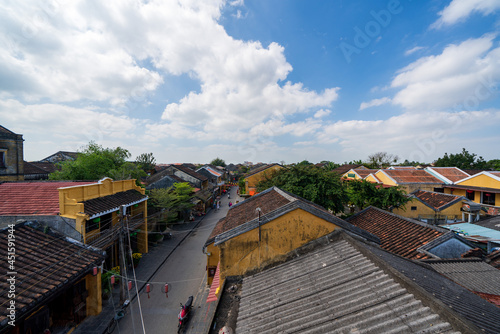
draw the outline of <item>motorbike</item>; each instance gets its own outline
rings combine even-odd
[[[185,304],[180,303],[181,309],[181,310],[178,315],[178,321],[179,319],[178,328],[178,332],[179,334],[187,321],[192,308],[193,296],[190,296]]]

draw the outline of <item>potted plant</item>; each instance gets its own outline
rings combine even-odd
[[[142,254],[140,253],[133,253],[132,255],[134,267],[135,268],[137,267],[142,257]]]

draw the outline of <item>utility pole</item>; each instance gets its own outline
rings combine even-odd
[[[121,281],[120,288],[120,303],[122,306],[124,302],[126,298],[125,292],[127,281],[126,283],[124,278],[126,270],[125,254],[123,236],[124,238],[124,229],[127,217],[126,214],[126,206],[122,205],[120,209],[121,216],[120,219],[120,228],[118,236],[119,238],[119,246],[120,272],[121,276],[120,283]]]

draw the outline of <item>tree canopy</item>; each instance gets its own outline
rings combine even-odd
[[[153,153],[142,153],[136,158],[136,162],[137,166],[146,172],[146,173],[150,172],[154,170],[156,164],[156,160],[153,155]]]
[[[336,213],[344,211],[344,205],[348,201],[347,194],[340,179],[325,169],[311,165],[299,164],[299,165],[278,169],[257,184],[257,191],[262,191],[270,187],[275,186],[322,206]]]
[[[186,182],[181,183],[176,183],[172,186],[168,188],[164,188],[152,189],[149,194],[150,202],[156,207],[165,209],[166,213],[167,221],[171,222],[178,218],[178,213],[184,213],[195,205],[191,201],[194,194],[194,189]]]
[[[217,166],[226,167],[226,164],[224,160],[218,157],[214,159],[209,163],[212,165]]]
[[[94,142],[90,142],[80,153],[75,161],[65,161],[59,164],[60,170],[50,174],[49,178],[52,180],[98,180],[104,177],[110,177],[116,180],[136,179],[138,183],[141,177],[146,176],[145,172],[134,164],[126,161],[130,156],[129,151],[120,147],[114,148],[104,148]]]
[[[348,196],[349,198],[349,203],[356,206],[361,209],[363,209],[368,206],[374,206],[389,211],[394,208],[404,207],[410,199],[404,190],[398,187],[391,187],[385,188],[381,186],[378,186],[374,183],[364,180],[351,180],[346,183]]]
[[[437,167],[456,167],[462,169],[484,169],[488,168],[488,163],[480,156],[478,157],[475,153],[470,153],[463,147],[462,152],[455,154],[451,154],[445,153],[444,156],[436,160],[434,164]]]

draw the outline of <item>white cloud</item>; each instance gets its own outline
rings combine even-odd
[[[457,45],[453,44],[446,47],[441,54],[421,58],[400,70],[391,83],[392,88],[401,88],[392,99],[393,104],[399,105],[409,110],[439,110],[450,108],[459,110],[465,108],[470,110],[477,109],[480,103],[491,98],[496,84],[500,79],[500,68],[497,64],[500,60],[500,48],[492,48],[494,36],[488,35],[477,39],[469,39]]]
[[[440,28],[444,26],[452,25],[456,23],[465,21],[471,14],[477,12],[483,15],[488,15],[500,9],[500,1],[496,0],[452,0],[451,3],[440,12],[439,11],[440,18],[435,22],[431,26],[431,28]]]
[[[391,99],[387,97],[385,97],[378,99],[374,99],[368,102],[362,102],[359,109],[360,111],[371,107],[383,105],[391,102]]]
[[[314,115],[314,118],[322,118],[330,114],[331,112],[331,110],[327,109],[322,109],[318,110]]]
[[[405,55],[408,56],[418,51],[425,49],[425,47],[420,46],[416,46],[412,48],[406,51],[405,50]]]
[[[319,143],[328,144],[338,142],[345,156],[351,156],[357,159],[366,157],[374,152],[385,151],[396,154],[405,159],[429,162],[442,155],[445,148],[456,147],[470,147],[472,138],[479,131],[485,131],[485,124],[492,128],[500,126],[500,111],[496,110],[489,111],[464,111],[456,113],[442,112],[406,113],[383,120],[365,121],[359,120],[341,121],[325,126],[318,136]],[[471,150],[476,153],[486,151],[479,143]],[[500,135],[497,131],[495,141],[500,141]]]

